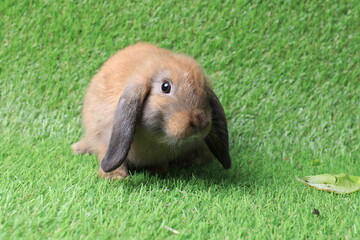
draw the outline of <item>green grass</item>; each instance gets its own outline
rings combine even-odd
[[[360,5],[357,0],[339,1],[219,1],[148,1],[109,3],[95,0],[85,1],[21,1],[3,0],[0,6],[0,90],[0,239],[243,239],[358,239],[360,235],[360,194],[337,195],[309,189],[295,181],[294,177],[324,173],[347,173],[360,176]],[[160,46],[191,55],[199,61],[210,78],[228,116],[233,167],[229,171],[221,170],[217,162],[192,169],[175,169],[165,178],[152,177],[144,173],[136,173],[124,181],[108,181],[97,177],[97,161],[94,156],[76,156],[71,153],[69,146],[81,137],[80,113],[86,86],[103,62],[118,50],[140,40],[154,43]],[[167,226],[179,230],[179,235],[169,231]],[[314,207],[320,211],[320,217],[312,214]],[[313,165],[315,159],[321,159],[320,164]]]

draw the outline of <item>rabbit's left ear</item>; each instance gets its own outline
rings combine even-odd
[[[207,88],[206,91],[208,95],[208,99],[212,112],[212,128],[209,133],[205,140],[206,143],[212,153],[220,162],[225,169],[231,168],[231,160],[229,152],[229,148],[228,131],[226,117],[224,111],[220,102],[215,93],[209,88]]]
[[[109,145],[106,153],[101,163],[101,167],[105,172],[109,172],[114,170],[120,166],[125,160],[129,151],[131,144],[133,140],[137,123],[141,115],[145,99],[149,91],[149,87],[145,84],[143,85],[139,84],[127,86],[120,98],[117,107],[114,118],[112,131]]]

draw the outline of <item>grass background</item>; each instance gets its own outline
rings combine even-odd
[[[3,0],[0,6],[0,75],[1,99],[0,116],[0,239],[240,239],[355,239],[360,237],[359,193],[348,195],[335,195],[307,188],[294,180],[295,176],[342,172],[360,175],[360,141],[360,6],[358,1],[224,1],[214,0],[208,3],[204,1],[23,1]],[[69,146],[81,137],[80,114],[83,96],[88,83],[104,61],[117,51],[137,41],[148,41],[169,49],[191,55],[199,61],[213,82],[214,88],[221,100],[228,116],[233,167],[229,171],[221,170],[217,162],[192,169],[175,169],[165,178],[152,177],[144,173],[137,173],[124,181],[107,181],[97,177],[97,160],[92,156],[74,156]],[[320,211],[320,217],[312,214],[314,207]],[[168,231],[167,226],[177,230],[179,234]]]

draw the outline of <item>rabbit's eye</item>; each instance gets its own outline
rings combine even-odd
[[[171,87],[170,83],[168,81],[164,81],[166,82],[163,82],[162,87],[161,85],[162,92],[167,94],[170,93]]]

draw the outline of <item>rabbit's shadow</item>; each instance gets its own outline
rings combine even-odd
[[[257,178],[257,176],[262,175],[263,169],[257,165],[255,170],[251,165],[245,164],[239,164],[237,160],[229,170],[224,170],[217,161],[214,160],[206,164],[200,166],[184,167],[175,167],[167,174],[163,176],[157,176],[159,175],[152,176],[148,171],[132,171],[129,181],[126,181],[125,188],[131,191],[139,188],[147,188],[151,189],[155,186],[159,185],[170,190],[188,186],[191,185],[191,189],[195,191],[207,191],[211,188],[224,189],[238,189],[249,192],[252,191],[260,185],[267,184],[263,180],[263,178]]]

